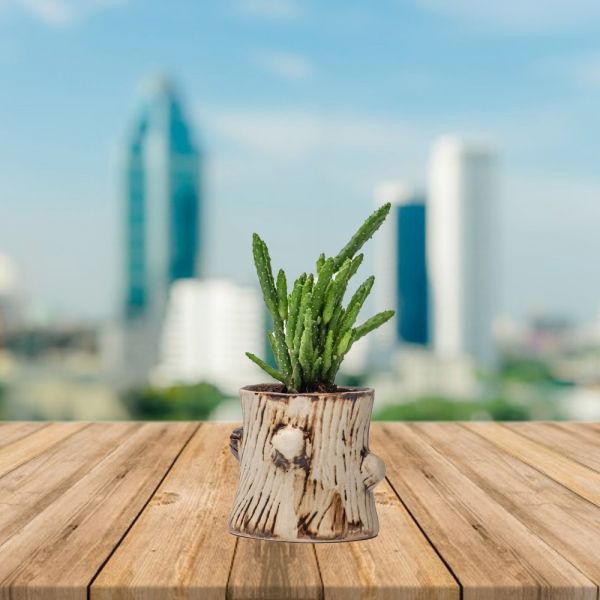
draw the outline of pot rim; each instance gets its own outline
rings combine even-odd
[[[339,386],[337,390],[333,392],[314,392],[296,393],[282,392],[265,389],[268,386],[276,386],[279,384],[264,383],[262,384],[255,384],[244,386],[239,389],[240,393],[245,392],[249,392],[255,394],[265,394],[272,396],[286,398],[301,397],[305,397],[322,398],[320,397],[330,398],[342,396],[357,396],[366,394],[369,395],[374,395],[374,388],[368,387],[353,387]]]

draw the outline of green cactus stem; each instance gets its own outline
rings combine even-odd
[[[252,353],[246,353],[249,358],[273,378],[283,383],[288,392],[332,391],[335,387],[335,377],[344,358],[356,341],[386,322],[393,316],[394,311],[382,311],[355,328],[355,322],[373,286],[374,278],[369,276],[358,288],[344,309],[343,301],[349,282],[358,270],[363,260],[363,254],[356,254],[364,244],[382,224],[390,210],[390,205],[386,204],[371,214],[341,251],[334,257],[328,257],[322,252],[316,263],[316,275],[304,273],[297,278],[289,292],[285,273],[281,268],[274,279],[270,255],[266,244],[257,233],[253,235],[252,245],[255,267],[265,303],[273,319],[273,329],[268,336],[278,368],[274,368]]]
[[[386,203],[371,214],[352,237],[351,239],[335,258],[336,268],[339,268],[347,258],[352,258],[360,249],[373,235],[385,220],[391,208],[391,203]]]

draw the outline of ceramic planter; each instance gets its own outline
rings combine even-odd
[[[369,451],[368,440],[374,393],[371,388],[341,388],[335,393],[286,394],[275,391],[277,386],[260,385],[241,388],[240,393],[243,415],[243,427],[234,431],[231,436],[231,450],[240,463],[240,475],[228,529],[234,535],[290,542],[321,542],[362,540],[376,536],[379,528],[372,489],[385,475],[385,466],[382,460]]]

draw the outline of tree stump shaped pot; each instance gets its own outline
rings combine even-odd
[[[259,385],[242,388],[240,392],[244,425],[231,434],[231,450],[240,463],[240,475],[228,529],[233,535],[289,542],[324,542],[364,540],[376,536],[379,528],[372,489],[385,476],[385,465],[381,459],[369,451],[369,430],[374,394],[371,388],[340,388],[334,393],[286,394],[276,385]]]

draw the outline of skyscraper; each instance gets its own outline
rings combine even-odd
[[[201,244],[201,200],[199,176],[199,153],[173,84],[163,76],[150,80],[143,93],[137,115],[128,137],[124,156],[125,234],[125,263],[124,308],[125,337],[124,356],[129,368],[137,372],[136,377],[141,376],[156,364],[158,337],[166,309],[169,287],[175,280],[198,276]]]
[[[400,182],[387,182],[379,185],[375,191],[375,201],[378,206],[389,201],[392,207],[389,217],[376,238],[377,300],[378,311],[393,308],[396,312],[394,327],[381,328],[379,339],[389,347],[399,343],[425,345],[429,342],[429,316],[428,281],[426,257],[426,209],[424,195],[409,189]]]
[[[470,355],[480,365],[493,367],[495,355],[492,327],[498,273],[496,268],[495,219],[497,188],[497,171],[495,153],[487,146],[468,143],[458,138],[444,137],[435,144],[432,154],[429,173],[427,246],[432,297],[433,348],[441,355],[451,357]]]

